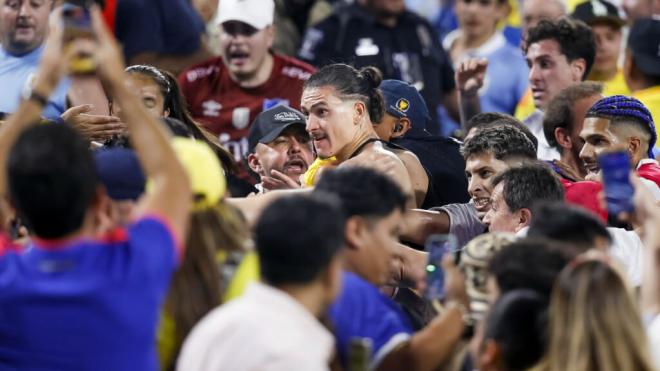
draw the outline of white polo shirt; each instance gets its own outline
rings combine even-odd
[[[253,283],[247,289],[244,295],[227,304],[213,310],[198,323],[184,342],[177,366],[178,370],[210,371],[214,370],[309,370],[313,371],[327,370],[334,348],[334,337],[307,309],[286,293],[261,283]]]

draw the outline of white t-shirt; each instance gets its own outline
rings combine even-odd
[[[261,283],[253,283],[247,289],[244,295],[227,304],[213,310],[198,323],[184,342],[177,366],[177,370],[214,371],[218,370],[271,371],[300,370],[323,371],[327,370],[334,347],[334,337],[310,312],[294,299],[284,292]]]
[[[642,264],[643,244],[637,233],[620,228],[607,227],[607,229],[612,237],[612,242],[609,253],[613,256],[616,257],[625,269],[629,282],[633,287],[637,287],[641,285],[642,271]]]

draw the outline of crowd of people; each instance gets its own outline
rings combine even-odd
[[[660,152],[660,1],[656,0],[520,0],[104,0],[0,0],[0,370],[309,370],[660,371],[660,164],[654,159]],[[438,14],[419,13],[412,9],[437,9]]]

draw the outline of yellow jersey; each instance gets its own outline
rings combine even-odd
[[[660,85],[648,88],[633,92],[632,96],[640,100],[647,108],[651,112],[656,129],[656,133],[660,136],[660,93]],[[660,148],[657,142],[656,147]]]

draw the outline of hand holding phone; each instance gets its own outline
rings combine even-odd
[[[442,267],[442,261],[444,256],[458,251],[456,238],[452,235],[431,235],[428,239],[425,246],[428,253],[428,262],[426,266],[427,285],[424,297],[429,300],[442,300],[445,296],[445,273]]]
[[[90,10],[91,2],[87,0],[65,0],[62,6],[63,40],[65,50],[69,47],[74,40],[83,38],[90,39],[95,39],[94,35]],[[91,74],[95,72],[96,66],[92,56],[86,52],[80,51],[71,60],[69,66],[69,72],[76,75],[85,74]]]

